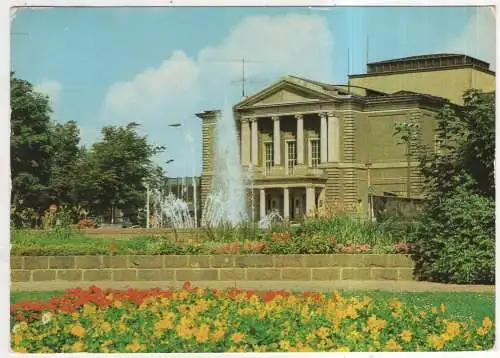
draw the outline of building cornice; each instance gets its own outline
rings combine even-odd
[[[380,77],[384,76],[401,74],[416,73],[451,70],[464,69],[474,69],[491,75],[496,76],[495,72],[472,64],[461,64],[457,65],[435,68],[405,69],[393,71],[381,72],[361,74],[357,74],[349,75],[350,80],[351,79],[367,77]]]

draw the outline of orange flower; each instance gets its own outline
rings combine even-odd
[[[212,340],[215,342],[217,342],[223,339],[225,334],[224,330],[219,328],[219,329],[215,331],[212,335]]]
[[[82,352],[84,351],[84,347],[82,343],[81,342],[78,342],[74,343],[71,347],[73,351],[78,352]]]
[[[387,342],[386,347],[390,350],[401,351],[401,346],[394,340],[392,339]]]
[[[139,351],[142,347],[142,346],[138,341],[136,338],[132,343],[127,345],[126,348],[128,350],[130,350],[134,352],[134,353]]]
[[[234,343],[239,343],[245,338],[245,334],[237,332],[238,333],[234,333],[231,338]]]
[[[203,324],[199,329],[195,336],[198,343],[203,343],[207,341],[208,340],[209,330],[209,326],[205,324]]]
[[[84,336],[86,332],[84,328],[80,325],[73,325],[71,328],[70,332],[75,336],[79,337],[83,337]]]

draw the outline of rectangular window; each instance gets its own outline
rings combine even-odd
[[[287,174],[289,175],[293,175],[294,173],[295,167],[297,164],[297,158],[296,141],[294,140],[288,140],[287,142],[286,140],[287,150]]]
[[[311,167],[314,168],[318,168],[320,163],[320,140],[318,139],[311,139]]]
[[[274,153],[273,142],[266,142],[264,143],[265,149],[265,175],[269,175],[274,162]]]

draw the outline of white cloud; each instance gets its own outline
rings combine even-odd
[[[496,66],[496,28],[495,24],[496,18],[495,12],[489,7],[477,7],[474,14],[469,21],[464,27],[463,31],[447,46],[447,52],[459,53],[463,53],[490,63],[490,68],[495,70]]]
[[[169,167],[170,175],[192,175],[193,170],[199,172],[201,168],[201,124],[192,114],[205,110],[223,107],[226,100],[230,106],[239,100],[241,84],[233,83],[241,79],[242,64],[238,61],[244,57],[248,60],[246,74],[250,90],[258,90],[282,76],[290,74],[326,81],[333,81],[333,39],[325,19],[317,15],[288,14],[279,16],[253,16],[245,18],[232,29],[228,35],[217,44],[205,47],[192,57],[181,50],[174,51],[171,56],[157,67],[145,69],[128,81],[114,83],[109,89],[105,97],[101,115],[103,123],[123,123],[134,121],[143,124],[142,129],[155,143],[167,146],[167,152],[162,159],[176,159]],[[194,138],[195,156],[187,157],[189,152],[185,139],[189,134]],[[184,126],[177,128],[168,127],[167,124],[182,122]],[[250,83],[256,79],[260,80],[258,84]]]
[[[57,101],[58,101],[62,86],[59,82],[52,80],[44,80],[34,86],[34,91],[42,93],[48,96],[52,104],[52,105],[56,105]]]

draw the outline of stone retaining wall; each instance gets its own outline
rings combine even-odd
[[[258,280],[309,281],[354,280],[412,280],[413,261],[405,255],[360,255],[334,254],[330,255],[219,255],[119,256],[89,256],[11,257],[11,282],[63,281],[114,281],[119,282],[128,281],[132,282],[151,281],[254,281]]]

